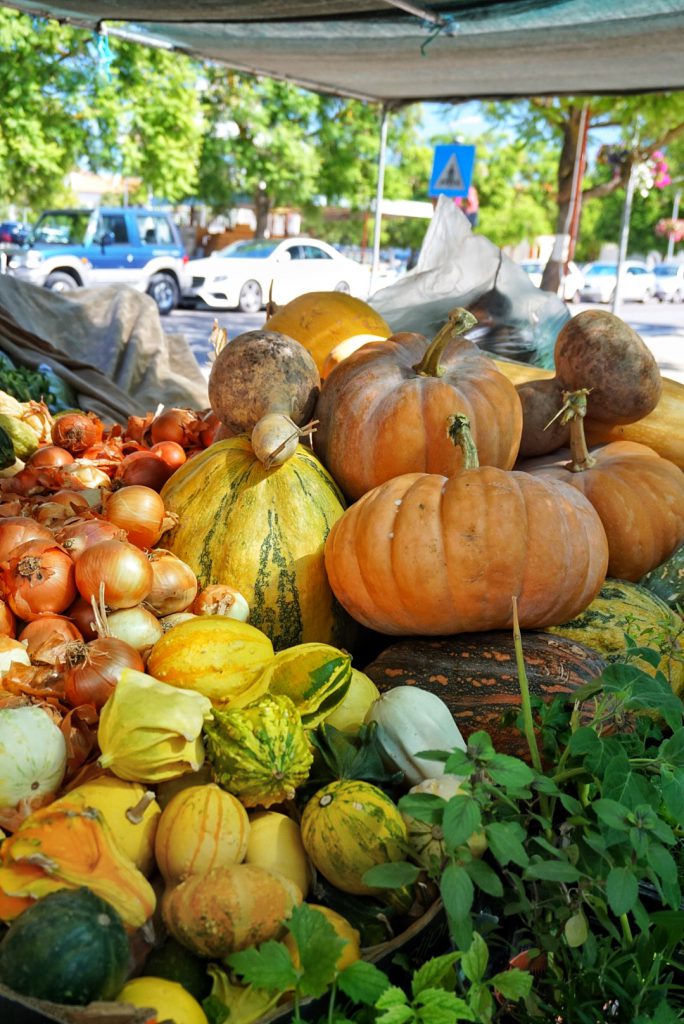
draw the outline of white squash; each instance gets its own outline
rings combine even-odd
[[[35,704],[17,707],[0,709],[0,825],[12,831],[34,810],[50,801],[59,788],[65,774],[67,758],[66,743],[62,732],[45,710]]]
[[[366,722],[375,721],[381,727],[378,731],[378,741],[386,761],[392,767],[403,772],[406,780],[412,786],[424,780],[444,774],[444,763],[422,759],[417,756],[421,751],[434,750],[450,752],[456,749],[466,750],[466,744],[447,706],[438,696],[416,686],[398,686],[386,692],[372,704],[365,718]]]

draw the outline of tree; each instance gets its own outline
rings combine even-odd
[[[583,199],[600,198],[614,194],[625,186],[633,165],[645,161],[656,151],[666,149],[684,136],[684,92],[615,97],[575,98],[533,98],[521,101],[488,104],[488,115],[500,124],[504,123],[520,138],[528,142],[541,142],[554,147],[558,153],[556,177],[556,207],[555,234],[566,234],[569,221],[572,179],[579,136],[582,107],[586,101],[588,108],[590,133],[611,128],[617,136],[617,148],[626,154],[620,163],[600,165],[582,190]],[[561,263],[553,258],[545,269],[541,287],[554,291],[560,281]]]
[[[78,165],[94,170],[103,170],[141,177],[147,189],[173,202],[195,187],[195,167],[200,137],[199,108],[195,90],[196,66],[189,59],[113,39],[109,55],[98,49],[91,33],[48,20],[34,19],[10,10],[0,9],[0,172],[5,200],[37,210],[63,197],[65,176]]]

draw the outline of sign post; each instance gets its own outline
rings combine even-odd
[[[430,196],[446,195],[454,198],[467,196],[472,179],[475,157],[475,145],[448,144],[446,145],[437,145],[434,150],[433,165],[428,192]]]

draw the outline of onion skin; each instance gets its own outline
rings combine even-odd
[[[201,426],[201,420],[197,413],[187,409],[173,408],[163,411],[153,419],[150,428],[150,437],[153,445],[163,441],[173,441],[185,448],[196,443],[198,433]]]
[[[151,447],[150,452],[162,459],[173,471],[185,462],[187,457],[184,448],[179,444],[173,441],[161,441]]]
[[[241,593],[234,588],[223,584],[210,584],[197,595],[191,607],[192,612],[196,615],[218,615],[245,622],[249,619],[250,609],[247,601]]]
[[[26,461],[26,465],[35,468],[50,468],[59,467],[73,463],[74,459],[73,455],[61,446],[53,445],[49,445],[37,449]]]
[[[99,600],[101,586],[103,591],[105,604],[110,608],[118,609],[132,607],[144,601],[152,588],[153,578],[152,569],[144,553],[135,545],[122,541],[112,540],[98,543],[86,550],[75,564],[75,578],[78,591],[86,601]]]
[[[39,524],[33,518],[19,516],[0,519],[0,563],[8,560],[19,546],[32,540],[39,540],[50,541],[54,539],[50,530]]]
[[[28,622],[44,616],[64,612],[76,597],[74,564],[68,554],[54,540],[48,541],[35,540],[19,546],[12,557],[2,565],[2,577],[5,596],[16,617]]]
[[[72,664],[65,677],[65,697],[74,708],[84,704],[91,704],[99,711],[113,691],[123,668],[128,667],[141,671],[145,668],[139,653],[120,639],[111,637],[97,639],[86,645],[79,645],[72,650]]]
[[[107,496],[104,508],[104,517],[127,531],[129,542],[143,548],[151,548],[160,538],[165,528],[165,510],[163,501],[158,493],[149,487],[141,485],[133,485],[122,488]]]
[[[26,643],[26,649],[32,664],[57,665],[64,663],[68,644],[84,640],[82,634],[73,622],[63,616],[46,616],[27,624],[19,635],[19,640]]]
[[[150,611],[142,605],[137,605],[132,608],[119,610],[109,614],[107,618],[107,628],[111,637],[122,640],[139,653],[144,662],[151,649],[163,634],[164,630],[158,618]]]
[[[127,540],[126,532],[116,525],[105,520],[97,519],[88,519],[72,523],[63,527],[55,534],[55,538],[69,554],[75,563],[86,549],[105,540]]]
[[[96,624],[96,617],[91,602],[87,601],[83,598],[79,596],[76,600],[65,613],[78,629],[85,641],[93,640],[98,638],[98,634]]]
[[[147,553],[154,576],[153,584],[145,603],[157,616],[164,616],[189,609],[197,595],[198,581],[192,568],[171,552],[164,549],[159,548]]]
[[[14,638],[16,634],[16,620],[12,611],[4,600],[0,600],[0,635],[10,638]]]
[[[134,452],[126,456],[117,468],[113,478],[122,486],[142,485],[158,492],[171,475],[174,470],[167,462],[151,450]],[[183,458],[185,461],[185,455],[183,451]]]
[[[62,447],[74,455],[80,455],[91,446],[98,443],[102,440],[104,427],[102,421],[94,414],[90,412],[86,413],[74,412],[76,413],[65,413],[57,418],[53,424],[51,433],[53,444]]]

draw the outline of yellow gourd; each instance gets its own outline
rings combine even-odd
[[[116,1002],[144,1008],[153,1008],[156,1012],[156,1021],[173,1021],[173,1024],[208,1024],[206,1016],[197,1000],[178,983],[165,979],[148,976],[131,979],[117,995]]]
[[[310,908],[323,914],[335,930],[339,938],[344,939],[346,943],[336,963],[336,968],[338,972],[343,970],[352,963],[360,959],[361,955],[361,939],[359,931],[353,927],[349,921],[341,915],[326,906],[314,904],[309,904]],[[295,967],[299,968],[301,964],[297,943],[292,933],[288,932],[283,942],[290,953]]]
[[[311,883],[311,866],[302,842],[300,827],[294,820],[278,812],[266,811],[251,815],[245,862],[270,870],[274,870],[294,882],[298,887],[305,899]]]

